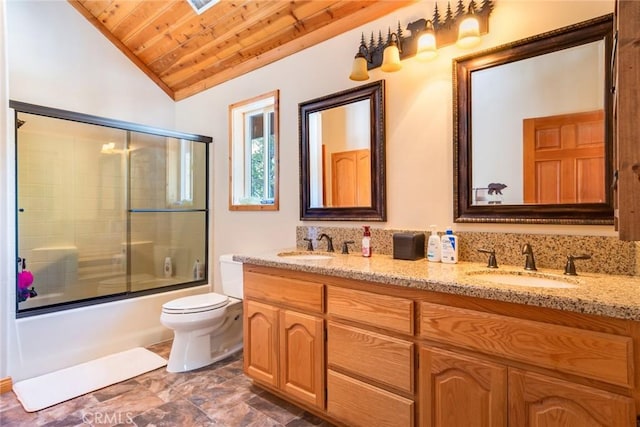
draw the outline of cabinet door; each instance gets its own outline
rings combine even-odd
[[[324,334],[323,319],[313,316],[282,309],[280,315],[280,388],[289,395],[320,408],[324,408]]]
[[[640,240],[640,128],[637,123],[640,115],[640,73],[640,24],[640,2],[633,0],[618,0],[617,5],[617,13],[616,20],[618,35],[616,96],[617,100],[616,112],[617,154],[617,167],[619,179],[617,195],[618,203],[619,236],[621,240]]]
[[[507,426],[507,367],[505,366],[443,350],[420,347],[420,375],[421,415],[420,425],[427,427],[497,427]]]
[[[278,375],[278,309],[272,306],[245,299],[244,338],[244,370],[248,377],[277,387]]]
[[[631,398],[529,372],[516,369],[509,369],[509,415],[510,425],[529,427],[600,427],[606,426],[615,427],[631,427],[636,425],[634,403]]]

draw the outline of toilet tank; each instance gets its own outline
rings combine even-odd
[[[222,287],[223,294],[229,296],[241,299],[243,298],[243,274],[242,263],[232,260],[233,255],[231,254],[220,255],[219,261]]]

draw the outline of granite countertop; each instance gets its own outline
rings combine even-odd
[[[358,254],[348,254],[312,252],[329,256],[324,259],[307,260],[278,255],[283,254],[295,255],[312,253],[294,249],[286,250],[277,250],[255,254],[235,254],[234,260],[252,264],[385,284],[529,305],[630,320],[640,320],[640,277],[586,273],[581,273],[578,266],[578,276],[565,276],[561,270],[540,269],[536,272],[527,272],[520,266],[501,265],[498,269],[488,269],[485,264],[466,262],[454,264],[433,263],[423,259],[412,261],[394,259],[389,255],[374,254],[371,258],[365,258]],[[490,282],[488,274],[524,277],[533,276],[542,279],[552,279],[570,288],[548,288],[495,283]]]

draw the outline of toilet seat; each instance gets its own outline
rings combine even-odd
[[[215,293],[209,293],[203,294],[189,296],[176,299],[163,304],[162,309],[163,312],[169,314],[183,314],[196,313],[213,310],[226,306],[229,302],[229,298],[228,296]]]

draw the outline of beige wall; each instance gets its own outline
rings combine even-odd
[[[177,112],[178,127],[214,136],[212,169],[213,194],[213,256],[228,252],[254,251],[295,245],[295,226],[300,224],[299,211],[298,103],[359,85],[347,79],[361,35],[397,26],[399,20],[403,25],[432,14],[433,2],[419,2],[386,17],[214,88],[178,103]],[[453,46],[441,49],[437,58],[431,62],[423,63],[413,58],[403,61],[403,69],[395,73],[384,73],[377,69],[370,73],[371,80],[386,79],[388,221],[372,226],[393,229],[428,229],[429,224],[437,224],[442,228],[452,223],[453,212],[452,87],[452,58],[472,53]],[[228,105],[274,89],[280,89],[281,122],[280,127],[280,212],[232,212],[228,211],[227,110]],[[529,1],[497,0],[490,21],[490,32],[473,51],[481,50],[605,14],[613,10],[614,1]],[[453,227],[460,230],[518,231],[540,233],[613,235],[613,228],[604,226],[551,226],[457,224]],[[350,222],[333,222],[334,226],[358,226],[362,224]]]

